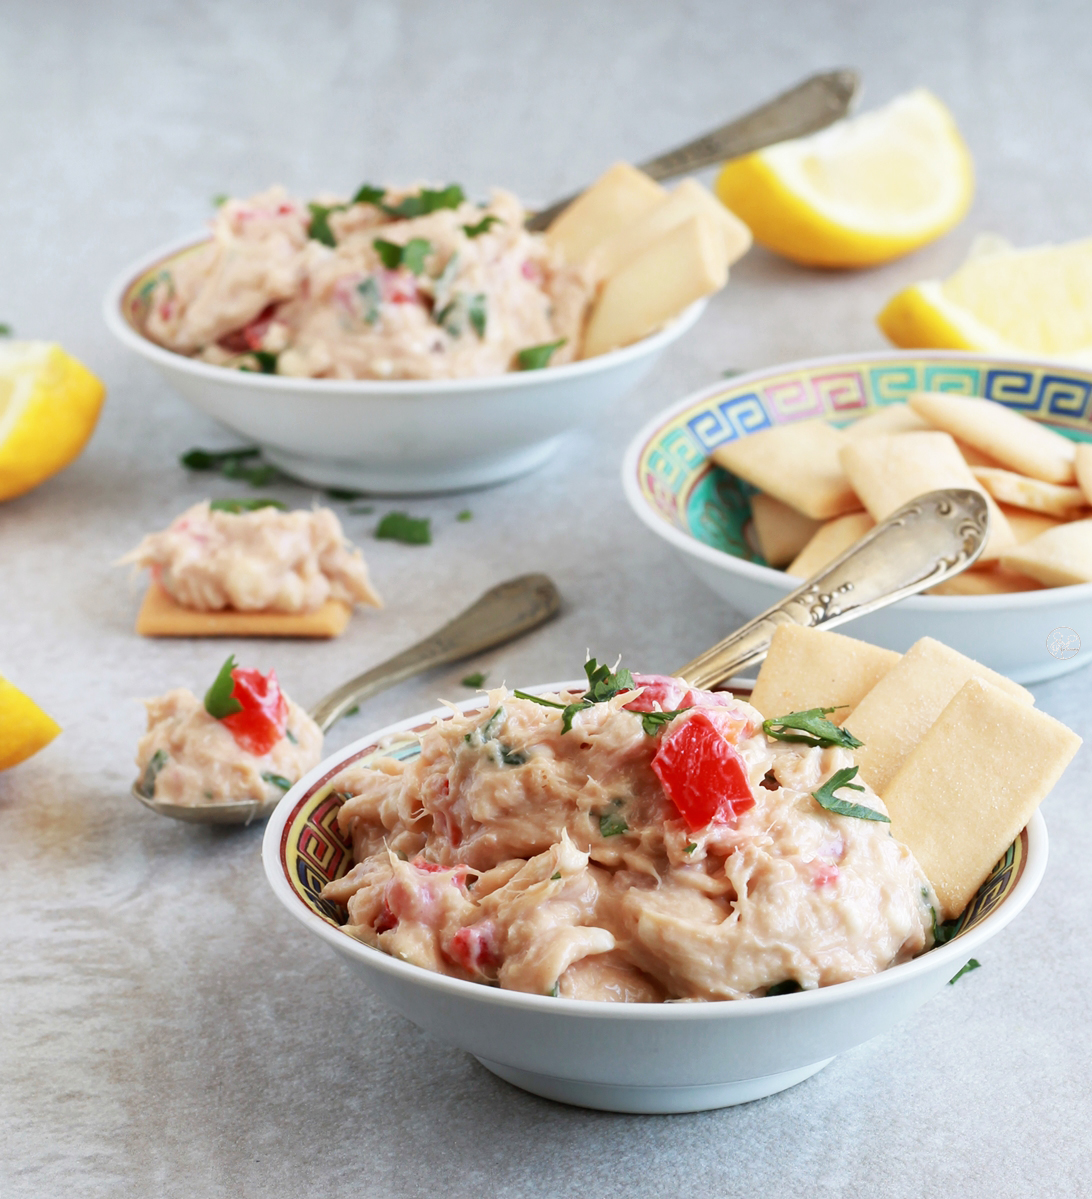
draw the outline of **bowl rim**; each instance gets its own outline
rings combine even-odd
[[[710,297],[704,297],[691,304],[659,330],[630,345],[590,358],[543,370],[511,371],[498,375],[450,379],[428,379],[356,380],[301,378],[240,371],[199,361],[163,347],[136,331],[123,312],[123,299],[137,279],[160,263],[189,248],[211,240],[207,234],[189,234],[145,254],[114,277],[103,298],[102,315],[109,330],[122,344],[160,366],[249,391],[303,391],[315,396],[356,395],[386,398],[392,393],[403,393],[406,399],[467,392],[519,390],[555,380],[559,383],[619,367],[660,351],[687,332],[702,315]]]
[[[621,469],[623,491],[631,509],[642,523],[678,550],[709,565],[766,584],[787,595],[804,582],[778,569],[747,561],[705,544],[679,529],[652,510],[641,492],[638,480],[638,466],[646,446],[666,423],[683,411],[729,387],[754,383],[789,370],[814,370],[880,361],[929,359],[941,362],[987,361],[1048,369],[1062,367],[1085,373],[1092,383],[1092,368],[1023,356],[948,350],[900,350],[892,349],[824,356],[790,361],[723,378],[691,393],[658,412],[643,425],[626,447]],[[966,612],[1049,608],[1062,601],[1080,601],[1092,598],[1092,582],[1030,591],[981,596],[933,596],[917,594],[900,601],[900,607],[936,612]]]
[[[953,975],[981,944],[993,937],[1021,912],[1037,889],[1045,872],[1049,843],[1045,822],[1038,808],[1027,825],[1027,857],[1020,877],[1004,902],[961,937],[874,975],[808,991],[761,998],[761,1002],[734,1000],[656,1004],[618,1004],[544,996],[493,987],[440,974],[399,960],[350,936],[313,913],[296,894],[285,873],[282,855],[289,823],[304,800],[353,758],[379,746],[382,740],[454,714],[487,707],[489,698],[479,695],[452,705],[439,707],[390,724],[355,741],[323,759],[285,794],[268,820],[261,846],[262,865],[271,890],[291,915],[338,952],[403,983],[416,984],[439,995],[528,1012],[600,1019],[698,1021],[713,1019],[746,1020],[782,1012],[795,1013],[864,998],[948,967]],[[587,680],[567,680],[521,688],[535,694],[584,689]]]

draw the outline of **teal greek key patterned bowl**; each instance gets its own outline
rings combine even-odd
[[[712,463],[709,455],[719,446],[774,426],[809,420],[826,420],[841,427],[923,389],[981,396],[1016,410],[1076,440],[1092,441],[1092,371],[1014,358],[988,358],[960,352],[915,350],[833,357],[789,364],[726,379],[684,399],[650,421],[630,444],[623,465],[623,488],[632,509],[647,526],[680,553],[686,563],[745,620],[777,602],[801,582],[765,564],[752,533],[750,497],[754,488]],[[1051,655],[1046,644],[1051,631],[1063,626],[1092,637],[1092,583],[994,596],[916,596],[860,620],[848,633],[902,652],[921,636],[930,635],[1022,683],[1037,681],[1088,665],[1092,654],[1059,660]]]

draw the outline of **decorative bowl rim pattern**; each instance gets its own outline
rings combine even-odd
[[[126,310],[135,291],[168,260],[209,240],[206,234],[188,234],[145,255],[119,273],[107,289],[103,302],[103,316],[109,329],[121,343],[159,365],[207,379],[252,390],[305,391],[315,396],[356,395],[388,398],[391,392],[405,392],[405,399],[473,391],[501,391],[531,387],[551,381],[561,382],[599,373],[655,353],[686,333],[697,322],[707,305],[708,297],[695,301],[661,329],[628,346],[598,356],[542,370],[510,371],[500,375],[447,379],[356,380],[300,378],[235,370],[200,361],[160,346],[140,332],[131,321]]]
[[[424,730],[437,720],[451,718],[453,708],[439,707],[388,725],[359,739],[323,760],[287,792],[268,821],[262,844],[263,868],[274,894],[295,918],[337,951],[393,976],[454,997],[531,1011],[634,1020],[704,1020],[713,1015],[727,1019],[747,1019],[785,1010],[820,1007],[888,989],[947,962],[955,973],[973,950],[1007,925],[1026,905],[1042,880],[1048,853],[1048,835],[1041,812],[1037,811],[983,886],[980,896],[1002,866],[1015,865],[1015,877],[1007,881],[1001,899],[992,903],[987,914],[947,943],[883,972],[822,988],[750,1001],[723,1001],[712,1003],[619,1004],[545,996],[493,987],[442,975],[397,959],[355,939],[313,908],[291,876],[288,855],[293,846],[292,831],[306,828],[309,813],[328,800],[331,780],[346,766],[371,753],[393,747],[382,742]],[[535,693],[585,689],[586,680],[569,680],[524,688]],[[484,708],[486,701],[479,695],[452,706],[459,713]]]
[[[676,401],[647,421],[628,444],[621,468],[623,490],[631,508],[643,524],[680,551],[713,566],[761,582],[788,594],[803,582],[783,571],[740,558],[706,543],[672,523],[654,507],[641,476],[650,448],[659,438],[712,400],[739,390],[771,384],[789,374],[812,374],[838,368],[874,369],[887,364],[949,364],[966,368],[1005,367],[1056,374],[1067,372],[1086,388],[1086,401],[1092,397],[1092,370],[1054,361],[1019,355],[985,354],[952,350],[877,350],[804,359],[750,371],[714,382]],[[944,596],[916,595],[901,601],[901,606],[931,612],[963,612],[1005,609],[1033,610],[1055,605],[1063,595],[1067,601],[1092,598],[1092,582],[1037,590],[981,596]],[[819,419],[821,414],[815,412],[801,419]],[[1086,431],[1092,438],[1092,418]]]

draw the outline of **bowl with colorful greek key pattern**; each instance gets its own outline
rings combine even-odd
[[[944,989],[988,939],[1000,932],[1028,903],[1043,877],[1048,853],[1046,825],[1038,812],[1007,850],[957,922],[944,927],[943,943],[914,959],[877,974],[813,990],[729,1002],[611,1003],[525,993],[438,974],[373,948],[343,930],[347,913],[321,895],[324,886],[353,868],[353,849],[337,823],[344,795],[337,790],[336,777],[350,764],[370,765],[386,755],[409,760],[419,753],[419,735],[436,721],[483,708],[481,697],[415,716],[372,733],[328,757],[287,793],[268,822],[262,848],[264,872],[274,893],[290,915],[333,951],[370,992],[435,1038],[469,1052],[498,1077],[535,1094],[574,1105],[621,1112],[662,1113],[705,1110],[754,1100],[802,1082],[844,1051],[890,1029]],[[583,689],[583,680],[530,686],[531,692],[546,693]]]
[[[739,624],[776,603],[804,581],[766,564],[754,533],[750,485],[715,464],[710,456],[718,447],[774,427],[802,421],[826,421],[839,427],[904,401],[914,391],[935,391],[988,398],[1078,441],[1092,441],[1092,371],[1061,364],[947,351],[889,351],[801,361],[726,378],[681,400],[651,419],[628,446],[622,469],[624,494],[640,521],[678,553],[687,566],[735,611]],[[1052,652],[1052,636],[1059,628],[1092,638],[1092,582],[993,595],[918,595],[855,621],[852,635],[901,652],[927,634],[1021,683],[1040,681],[1088,665],[1090,654]]]

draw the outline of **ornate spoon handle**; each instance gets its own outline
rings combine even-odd
[[[988,510],[981,494],[965,488],[929,492],[904,505],[812,579],[676,672],[696,687],[709,687],[725,681],[742,669],[765,658],[773,632],[782,624],[833,627],[936,585],[968,568],[981,554],[988,532]]]
[[[860,84],[860,73],[850,67],[814,75],[763,105],[692,141],[640,164],[639,168],[658,182],[692,172],[788,139],[803,136],[826,127],[847,114]],[[538,212],[527,221],[527,229],[541,232],[577,197],[571,195]]]

